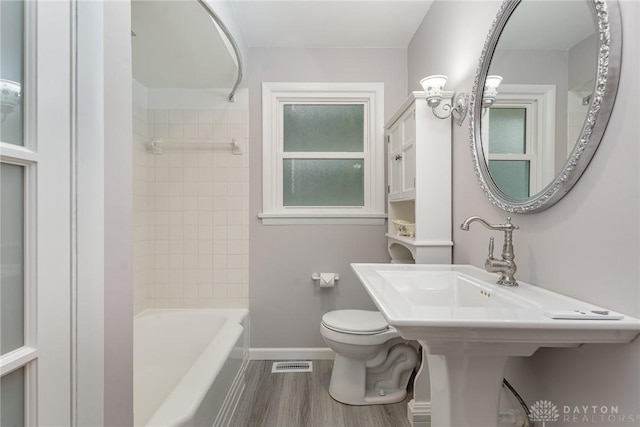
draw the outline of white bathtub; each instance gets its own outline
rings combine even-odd
[[[136,316],[134,320],[134,422],[136,426],[223,426],[228,424],[244,387],[244,373],[248,359],[248,309],[149,309]]]

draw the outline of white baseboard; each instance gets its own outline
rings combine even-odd
[[[249,358],[252,360],[297,360],[301,359],[324,360],[331,360],[335,358],[335,353],[330,348],[327,347],[323,348],[249,348]]]

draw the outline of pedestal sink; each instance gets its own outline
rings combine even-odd
[[[426,349],[431,385],[431,422],[433,427],[496,427],[498,423],[499,399],[506,361],[509,356],[531,356],[539,347],[575,347],[584,343],[629,343],[640,334],[640,320],[522,282],[516,287],[506,287],[495,284],[497,275],[469,265],[352,264],[353,269],[369,294],[390,325],[394,326],[404,338],[418,340]],[[570,319],[556,317],[576,317]]]

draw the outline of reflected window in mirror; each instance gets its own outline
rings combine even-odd
[[[489,145],[487,155],[489,169],[496,184],[505,192],[517,198],[525,198],[529,196],[531,187],[535,190],[535,175],[532,177],[531,163],[534,155],[533,142],[531,136],[531,123],[527,119],[527,108],[510,107],[502,108],[494,106],[490,110],[488,115],[489,131]]]

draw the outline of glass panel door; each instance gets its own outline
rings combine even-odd
[[[24,145],[23,136],[24,121],[23,116],[23,110],[24,62],[24,26],[25,2],[13,0],[1,0],[0,5],[0,141],[11,144]]]
[[[24,342],[24,295],[25,291],[24,274],[24,166],[2,163],[0,167],[0,317],[0,354],[4,355],[23,346]]]
[[[0,312],[0,426],[70,425],[71,402],[70,394],[71,382],[70,312],[68,308],[70,227],[69,179],[70,127],[70,112],[71,2],[0,0]],[[35,94],[36,86],[38,91],[38,106]]]
[[[26,425],[25,420],[25,379],[24,368],[20,368],[4,376],[0,380],[0,425],[4,427],[21,427]]]

